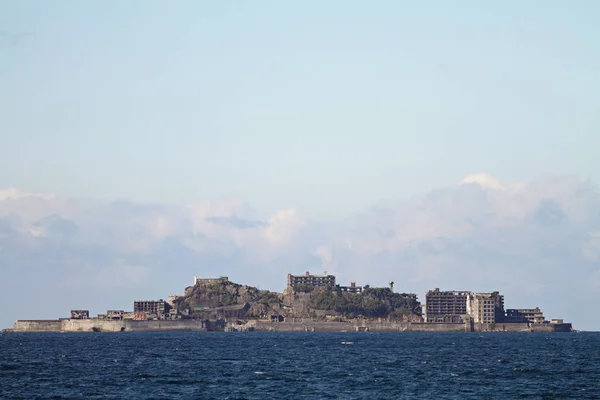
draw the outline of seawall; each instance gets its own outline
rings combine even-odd
[[[294,322],[278,322],[256,321],[249,321],[246,325],[256,331],[293,332],[394,332],[465,332],[465,324],[439,324],[388,322],[369,321],[351,322],[328,322],[316,321]]]
[[[206,331],[207,327],[203,321],[190,320],[162,321],[151,320],[147,321],[125,320],[109,320],[87,319],[76,320],[74,319],[62,319],[60,320],[24,320],[16,321],[12,329],[6,330],[9,332],[108,332],[145,332],[168,331]]]
[[[58,320],[23,320],[17,321],[12,329],[5,330],[9,332],[142,332],[177,331],[247,331],[270,332],[568,332],[572,331],[571,323],[561,324],[549,324],[506,323],[490,324],[437,323],[421,323],[378,321],[365,320],[340,322],[311,321],[293,322],[274,322],[259,320],[250,320],[244,324],[211,322],[195,320],[159,320],[139,321],[133,320],[62,319]]]

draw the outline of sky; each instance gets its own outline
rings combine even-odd
[[[599,306],[600,256],[597,252],[600,204],[594,182],[600,182],[600,75],[600,2],[516,1],[491,2],[461,1],[293,2],[269,1],[170,2],[133,0],[129,2],[0,0],[0,292],[3,299],[29,291],[31,274],[47,277],[36,290],[53,299],[36,312],[37,296],[26,296],[22,315],[0,313],[0,326],[9,325],[18,317],[54,317],[65,314],[77,297],[99,311],[112,307],[109,298],[126,307],[134,294],[150,299],[163,290],[182,291],[192,276],[229,274],[279,291],[287,273],[328,268],[348,280],[407,281],[406,290],[424,292],[427,288],[463,285],[505,290],[517,300],[537,302],[588,329],[600,329],[598,323],[585,320],[587,304]],[[551,296],[566,284],[580,294],[562,303]],[[451,272],[462,265],[466,275],[456,282]],[[531,279],[530,286],[518,284],[524,270]],[[50,282],[60,284],[58,292],[43,286]],[[548,275],[534,286],[536,275]],[[479,281],[490,274],[489,284]]]

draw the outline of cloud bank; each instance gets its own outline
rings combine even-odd
[[[589,319],[590,311],[600,304],[600,195],[593,183],[570,176],[543,176],[529,183],[503,182],[482,172],[469,176],[453,185],[397,201],[380,202],[349,220],[326,224],[307,219],[296,209],[283,209],[264,219],[247,203],[235,199],[212,201],[184,206],[70,199],[55,195],[29,193],[16,189],[0,190],[0,300],[12,306],[0,318],[0,326],[9,326],[18,318],[52,318],[66,315],[71,308],[88,308],[95,313],[111,308],[129,309],[134,299],[161,298],[182,292],[195,276],[228,275],[232,280],[275,290],[283,290],[287,272],[302,273],[307,270],[337,274],[339,282],[382,285],[394,280],[396,290],[417,293],[423,302],[425,291],[434,287],[483,291],[499,290],[505,294],[507,307],[541,307],[548,317],[565,317],[582,329],[600,329],[600,323]]]

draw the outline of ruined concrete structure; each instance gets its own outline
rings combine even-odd
[[[529,323],[545,323],[546,321],[542,311],[537,307],[534,309],[507,309],[505,322],[522,323],[526,322]]]
[[[198,278],[195,275],[194,280],[194,285],[201,284],[206,284],[204,285],[211,284],[216,284],[227,283],[229,280],[227,276],[222,276],[218,278],[206,278],[202,279]]]
[[[363,287],[361,286],[357,286],[355,282],[351,282],[350,286],[343,286],[337,285],[337,288],[343,292],[356,293],[362,293],[363,289]]]
[[[121,310],[107,310],[106,317],[106,319],[113,320],[123,320],[125,313],[125,311]]]
[[[491,324],[504,321],[504,296],[499,294],[500,293],[496,291],[491,293],[471,293],[469,296],[467,306],[467,313],[475,323],[480,323]]]
[[[336,279],[334,275],[328,275],[325,271],[324,275],[311,275],[308,271],[303,275],[293,275],[288,273],[287,282],[287,287],[293,289],[298,286],[303,285],[315,287],[327,287],[334,288],[336,285]]]
[[[134,301],[133,309],[134,313],[139,313],[143,312],[149,315],[158,317],[160,319],[164,319],[168,313],[171,308],[169,304],[162,299],[154,300]]]
[[[425,322],[434,323],[461,323],[468,319],[468,300],[471,293],[467,291],[441,291],[437,288],[426,293]]]
[[[73,319],[89,319],[89,310],[71,310],[70,314],[70,318]]]
[[[457,323],[469,321],[480,323],[492,324],[504,321],[504,297],[497,292],[485,293],[475,293],[468,291],[441,291],[437,288],[426,293],[425,322],[434,323]]]
[[[538,307],[534,309],[504,309],[504,296],[497,291],[488,293],[475,293],[467,291],[441,291],[437,288],[427,292],[424,319],[426,323],[465,323],[470,322],[478,324],[514,323],[535,324],[547,323],[542,312]],[[561,319],[555,323],[562,323]]]

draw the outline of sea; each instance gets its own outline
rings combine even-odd
[[[258,332],[120,333],[6,333],[0,335],[0,398],[5,399],[380,399],[600,399],[600,333],[356,333],[266,333]]]

